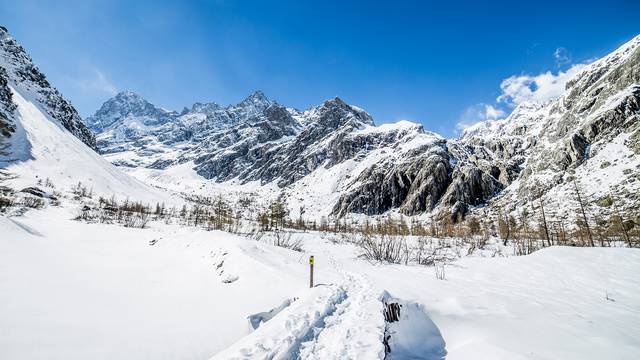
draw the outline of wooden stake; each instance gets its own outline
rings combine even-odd
[[[314,287],[313,286],[313,278],[314,264],[315,260],[313,255],[309,257],[310,271],[310,288]]]

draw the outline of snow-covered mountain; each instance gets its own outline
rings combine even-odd
[[[294,209],[307,208],[323,214],[342,214],[351,213],[377,214],[402,206],[407,213],[416,213],[432,209],[447,186],[439,188],[436,182],[447,178],[450,167],[445,138],[425,131],[422,126],[407,121],[375,127],[372,117],[363,110],[336,98],[303,112],[285,107],[257,92],[238,104],[225,107],[214,104],[198,104],[179,114],[136,105],[147,102],[129,92],[123,92],[107,102],[88,122],[97,131],[100,151],[115,164],[130,167],[143,167],[156,170],[149,177],[159,178],[162,172],[174,174],[167,182],[175,182],[176,178],[188,176],[175,172],[176,168],[194,172],[204,181],[235,184],[241,189],[254,189],[261,186],[284,195]],[[159,113],[172,115],[173,120],[168,122],[148,116]],[[114,122],[117,114],[126,114]]]
[[[121,199],[127,198],[151,202],[160,201],[169,201],[173,198],[164,192],[154,189],[119,170],[94,151],[96,144],[94,135],[86,126],[75,109],[47,80],[34,64],[26,52],[7,31],[5,27],[0,27],[0,146],[0,171],[11,173],[10,185],[18,190],[24,187],[33,186],[48,179],[50,183],[60,189],[68,189],[80,182],[95,193],[104,196],[114,195]]]
[[[611,212],[607,209],[613,202],[616,206],[626,208],[631,214],[640,215],[640,81],[640,37],[639,35],[609,55],[587,66],[567,83],[565,92],[559,97],[544,104],[524,103],[519,105],[507,119],[481,123],[467,130],[457,143],[465,150],[465,161],[479,167],[496,167],[495,178],[505,185],[505,189],[495,201],[495,205],[511,209],[540,198],[554,206],[548,207],[560,215],[575,212],[575,190],[576,184],[591,202],[610,204],[599,208],[598,212]]]
[[[293,212],[311,210],[315,215],[382,214],[391,210],[413,215],[434,212],[457,218],[478,206],[487,204],[511,211],[543,196],[546,201],[571,203],[573,179],[593,202],[607,195],[622,199],[620,205],[638,211],[639,170],[640,132],[638,123],[640,96],[640,37],[636,37],[606,57],[587,66],[569,82],[563,95],[544,104],[522,103],[506,119],[481,123],[469,129],[458,139],[447,140],[413,123],[405,122],[375,126],[372,117],[363,110],[336,98],[303,112],[281,105],[257,91],[239,104],[224,107],[213,103],[195,105],[178,113],[156,107],[132,92],[123,92],[107,102],[87,122],[97,134],[99,150],[114,164],[132,168],[131,172],[158,185],[170,187],[189,179],[183,190],[194,187],[208,192],[214,189],[262,190],[285,198]]]

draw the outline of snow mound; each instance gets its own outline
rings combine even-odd
[[[385,358],[390,360],[411,359],[422,359],[437,360],[444,359],[447,353],[445,349],[446,344],[438,328],[433,321],[429,318],[423,305],[413,302],[409,302],[394,298],[386,290],[381,297],[383,302],[388,310],[387,320],[388,324],[386,329],[385,336],[388,354]]]

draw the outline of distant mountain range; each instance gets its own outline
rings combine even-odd
[[[5,137],[11,137],[20,119],[16,114],[11,88],[28,90],[36,104],[51,118],[87,145],[86,152],[95,149],[113,164],[144,182],[176,191],[206,195],[244,192],[259,197],[280,198],[286,201],[293,214],[311,217],[327,216],[376,215],[391,213],[460,219],[470,212],[507,212],[521,214],[541,202],[547,204],[550,215],[566,217],[575,213],[575,188],[594,204],[610,204],[598,207],[598,214],[612,211],[611,205],[640,216],[640,35],[607,56],[587,66],[567,83],[564,95],[545,103],[522,103],[504,120],[489,121],[473,126],[457,139],[447,139],[423,129],[421,125],[405,121],[375,126],[373,118],[362,109],[335,98],[304,111],[284,106],[257,91],[238,104],[223,106],[213,103],[198,103],[179,112],[166,110],[153,104],[131,91],[122,92],[105,102],[100,109],[83,123],[74,108],[48,82],[32,63],[25,51],[2,29],[1,34],[2,62],[0,66],[0,128]]]

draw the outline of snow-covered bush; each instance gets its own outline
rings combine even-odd
[[[34,209],[40,209],[44,207],[45,203],[44,199],[32,196],[24,196],[20,201],[20,205],[25,206],[23,207]]]
[[[434,270],[436,278],[436,279],[440,280],[444,280],[446,279],[446,275],[445,271],[446,263],[444,262],[438,262],[434,263]]]

